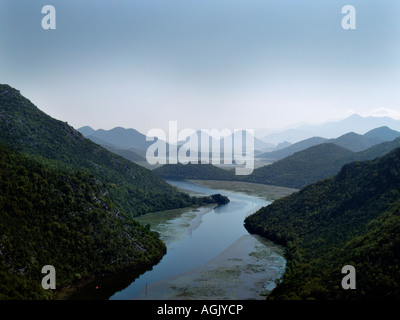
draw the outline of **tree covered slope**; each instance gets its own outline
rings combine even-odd
[[[93,176],[81,171],[73,173],[51,169],[24,155],[0,144],[0,299],[35,299],[52,298],[52,290],[44,290],[41,286],[41,268],[45,265],[53,265],[56,269],[57,290],[83,279],[105,272],[115,272],[123,269],[152,264],[159,260],[166,250],[158,235],[141,226],[130,217],[119,210],[111,201],[104,184]]]
[[[331,299],[400,298],[400,147],[386,155],[371,161],[349,163],[344,166],[337,175],[310,185],[287,197],[278,200],[245,219],[246,229],[287,246],[287,269],[283,280],[271,294],[270,299]],[[341,270],[344,265],[354,265],[357,276],[357,290],[344,290],[341,286]]]
[[[70,170],[82,170],[93,175],[103,182],[112,202],[120,209],[133,216],[144,214],[148,212],[188,206],[192,203],[184,196],[152,172],[113,153],[85,138],[80,133],[64,122],[56,120],[41,111],[15,89],[7,85],[0,85],[0,142],[16,150],[23,152],[32,158],[55,169]]]
[[[41,289],[41,267],[52,264],[56,269],[57,289],[62,289],[84,279],[90,279],[98,274],[113,273],[127,268],[132,269],[141,266],[151,266],[164,255],[167,249],[157,234],[135,222],[132,217],[148,212],[208,203],[225,203],[230,200],[220,195],[205,197],[191,197],[171,186],[155,174],[113,153],[85,138],[81,134],[65,123],[54,119],[42,112],[16,90],[7,85],[0,85],[0,299],[32,299],[53,298],[53,292]]]
[[[257,168],[249,175],[243,176],[236,176],[233,170],[225,170],[214,166],[210,164],[165,165],[153,171],[165,179],[198,179],[221,180],[233,180],[280,186],[292,188],[301,188],[320,180],[338,173],[342,166],[353,161],[361,161],[370,160],[383,155],[400,146],[400,138],[380,143],[360,152],[354,152],[332,143],[324,143],[316,145],[288,156],[269,165]]]
[[[343,165],[352,160],[353,152],[349,150],[331,143],[323,143],[295,153],[292,155],[266,166],[255,169],[252,174],[243,177],[242,179],[248,182],[251,182],[281,186],[293,188],[300,188],[319,180],[335,174]]]

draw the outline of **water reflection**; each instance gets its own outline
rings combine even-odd
[[[167,246],[167,253],[159,263],[148,269],[122,273],[115,276],[99,279],[85,287],[78,290],[71,299],[103,299],[120,300],[140,298],[138,299],[146,299],[145,288],[157,286],[157,294],[161,297],[161,292],[168,297],[170,293],[170,289],[165,281],[167,279],[178,277],[187,272],[205,265],[217,257],[239,239],[244,236],[249,236],[243,225],[244,218],[270,202],[263,199],[245,194],[208,188],[184,181],[168,181],[172,184],[180,188],[199,194],[199,193],[208,195],[218,193],[228,196],[230,200],[228,204],[219,206],[213,209],[209,209],[205,212],[190,212],[200,224],[195,228],[189,224],[182,224],[182,218],[170,219],[162,223],[158,221],[157,225],[162,228],[156,231],[176,234],[181,233],[177,241],[166,242]],[[181,210],[178,217],[182,217]],[[235,255],[235,251],[231,254]]]

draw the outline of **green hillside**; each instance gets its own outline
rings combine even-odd
[[[380,143],[360,152],[353,152],[335,144],[327,143],[314,146],[273,163],[273,164],[255,169],[251,175],[240,177],[249,182],[254,182],[294,188],[301,188],[310,184],[338,173],[343,165],[355,161],[360,161],[371,160],[386,154],[392,150],[400,146],[400,138],[394,140]]]
[[[189,164],[165,165],[153,171],[165,179],[189,179],[212,180],[232,180],[280,186],[292,188],[301,188],[310,184],[338,173],[342,166],[353,161],[360,161],[371,160],[383,155],[400,146],[400,137],[394,140],[380,143],[360,152],[353,152],[349,150],[332,143],[323,143],[295,153],[292,155],[275,162],[269,165],[254,169],[251,175],[243,176],[236,176],[233,170],[225,170],[212,165]]]
[[[105,183],[105,188],[110,194],[111,201],[121,210],[133,216],[144,214],[148,212],[188,206],[192,202],[152,172],[113,153],[85,138],[81,134],[66,123],[52,118],[41,111],[16,90],[7,85],[0,85],[0,142],[16,150],[21,151],[40,162],[55,169],[70,170],[83,170]]]
[[[384,141],[391,141],[399,137],[400,137],[400,132],[393,130],[386,126],[382,126],[371,130],[364,134],[363,136],[378,139],[380,139]]]
[[[279,160],[298,152],[319,144],[325,143],[328,139],[320,137],[311,137],[311,138],[303,140],[280,149],[263,153],[258,156],[259,158],[274,159]]]
[[[395,140],[383,142],[372,147],[362,151],[355,154],[354,160],[360,161],[371,160],[384,155],[388,153],[396,148],[400,147],[400,138],[396,138]]]
[[[153,264],[159,260],[167,249],[157,235],[140,225],[113,205],[104,184],[94,177],[80,170],[73,173],[53,170],[31,159],[0,144],[0,292],[0,299],[44,299],[53,297],[53,291],[41,289],[41,268],[45,265],[53,265],[56,269],[56,281],[58,290],[77,281],[90,278],[94,275],[118,271],[123,269]]]
[[[279,160],[298,152],[319,144],[326,143],[332,143],[345,148],[354,152],[357,152],[365,150],[373,146],[386,141],[391,141],[399,137],[400,133],[385,126],[383,126],[369,131],[363,135],[357,134],[353,132],[350,132],[333,139],[329,139],[318,137],[314,137],[306,139],[277,150],[260,154],[257,158],[263,158]]]
[[[275,185],[293,188],[300,188],[304,186],[337,173],[342,166],[353,159],[353,152],[337,145],[329,143],[323,143],[295,153],[292,155],[266,166],[255,169],[252,174],[241,178],[245,181],[266,184]]]
[[[350,163],[344,166],[336,176],[314,183],[287,197],[278,200],[245,219],[246,229],[287,246],[287,268],[283,280],[271,294],[269,299],[365,299],[400,298],[400,147],[384,156],[371,161]],[[341,286],[341,268],[347,264],[355,266],[357,277],[357,290],[344,290]]]
[[[211,164],[178,164],[174,165],[170,164],[158,168],[153,171],[165,179],[189,179],[212,180],[232,180],[274,185],[283,186],[293,188],[298,188],[334,174],[346,163],[352,160],[354,153],[346,149],[333,144],[319,144],[278,161],[266,166],[255,169],[252,174],[245,176],[236,176],[234,170],[227,170],[219,168]]]
[[[92,279],[96,275],[153,265],[165,254],[166,248],[157,234],[135,222],[132,217],[152,211],[212,203],[223,204],[229,202],[228,198],[218,194],[206,197],[191,197],[171,186],[155,174],[113,153],[85,138],[81,134],[65,123],[54,119],[42,112],[16,90],[6,85],[0,85],[0,299],[42,299],[58,297],[58,292],[46,291],[41,288],[41,268],[45,265],[53,265],[56,269],[57,290],[75,285],[77,281]]]
[[[138,164],[141,163],[145,163],[147,162],[146,158],[145,158],[134,152],[130,150],[122,149],[115,148],[114,146],[105,145],[101,145],[108,150],[113,153],[121,156],[130,161]]]
[[[372,135],[370,136],[360,135],[353,132],[348,133],[343,135],[337,138],[326,141],[328,143],[333,143],[337,145],[345,148],[354,152],[358,152],[369,148],[375,145],[385,141]]]
[[[95,130],[87,126],[86,127],[78,128],[78,131],[82,133],[86,137],[96,142],[96,139],[103,141],[108,145],[114,146],[118,149],[125,150],[129,150],[133,149],[140,150],[140,154],[145,153],[147,148],[154,142],[146,141],[146,135],[143,134],[134,129],[129,128],[129,129],[118,127],[108,130],[101,129]]]

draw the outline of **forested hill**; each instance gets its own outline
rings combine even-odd
[[[392,141],[383,142],[360,152],[353,152],[345,148],[332,143],[323,143],[295,153],[287,157],[265,166],[257,168],[249,175],[239,176],[235,174],[234,170],[227,170],[219,168],[210,164],[165,165],[153,171],[165,179],[188,179],[221,180],[233,180],[295,188],[299,189],[317,181],[336,174],[346,164],[355,161],[361,161],[370,160],[383,155],[400,146],[400,138],[397,138]]]
[[[241,177],[244,181],[266,184],[275,185],[293,188],[300,188],[324,178],[328,177],[337,173],[343,165],[353,160],[354,152],[334,144],[330,143],[323,143],[295,153],[292,155],[266,166],[255,169],[251,175]]]
[[[123,269],[155,264],[167,250],[157,234],[141,226],[130,217],[117,209],[111,202],[105,186],[97,179],[83,171],[73,173],[53,170],[31,159],[0,144],[0,299],[44,299],[53,297],[53,290],[44,290],[41,286],[42,277],[41,268],[46,265],[53,265],[56,269],[56,290],[61,289],[78,281],[106,272],[115,272]]]
[[[41,288],[41,267],[52,264],[56,269],[57,289],[62,289],[81,280],[91,279],[98,274],[113,273],[126,268],[133,269],[140,266],[149,267],[158,261],[167,249],[157,234],[138,224],[132,217],[148,212],[208,203],[224,204],[230,200],[220,194],[206,197],[191,197],[168,184],[154,173],[110,152],[89,140],[65,123],[54,119],[42,112],[16,90],[7,85],[0,85],[0,299],[36,299],[53,298],[53,291],[46,291]]]
[[[251,175],[241,177],[244,181],[276,185],[293,188],[301,188],[310,184],[338,173],[342,166],[350,162],[359,161],[371,160],[384,155],[394,149],[400,146],[400,137],[391,141],[383,142],[373,146],[365,150],[357,152],[353,152],[343,147],[330,143],[326,143],[314,146],[299,152],[266,166],[255,169]]]
[[[19,91],[7,85],[0,85],[0,142],[16,150],[23,152],[41,163],[53,168],[73,171],[78,170],[83,170],[105,183],[105,188],[110,195],[110,199],[118,208],[131,215],[136,216],[148,212],[187,206],[191,204],[189,199],[152,172],[113,153],[85,138],[80,133],[64,122],[56,120],[41,111],[28,100],[21,95]]]
[[[271,294],[269,299],[365,299],[400,298],[400,147],[386,155],[371,161],[350,163],[344,166],[336,176],[312,184],[285,198],[279,199],[245,219],[245,226],[250,231],[287,246],[287,269],[283,280]],[[341,281],[344,276],[340,271],[344,265],[353,265],[356,270],[356,290],[344,290],[341,286]]]

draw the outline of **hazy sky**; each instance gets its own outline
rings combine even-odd
[[[134,128],[144,133],[153,128],[167,128],[170,120],[177,120],[179,129],[236,128],[251,129],[280,127],[300,122],[314,123],[343,118],[353,112],[365,115],[380,111],[400,118],[400,0],[303,0],[44,0],[0,0],[0,83],[6,83],[18,89],[44,112],[77,128],[85,125],[107,129],[119,126]],[[356,8],[356,30],[343,30],[341,24],[343,6],[350,4]],[[56,30],[43,30],[41,25],[43,5],[53,5],[56,10]]]

